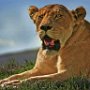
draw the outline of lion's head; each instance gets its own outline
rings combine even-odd
[[[42,41],[42,48],[47,54],[51,54],[54,53],[54,54],[59,51],[62,47],[64,47],[67,41],[71,36],[73,32],[75,24],[77,24],[77,22],[80,23],[78,22],[83,21],[86,13],[84,8],[82,7],[77,8],[76,10],[70,11],[64,6],[62,5],[55,4],[51,5],[48,5],[42,8],[38,9],[37,7],[33,6],[32,5],[29,9],[29,14],[32,19],[36,25],[37,31],[39,34],[39,36]]]

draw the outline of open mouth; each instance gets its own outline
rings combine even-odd
[[[43,49],[54,50],[58,51],[60,48],[60,41],[59,40],[55,40],[46,35],[45,35],[43,39],[41,40],[43,41],[42,45]]]

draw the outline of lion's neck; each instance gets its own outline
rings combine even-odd
[[[62,61],[61,63],[64,67],[65,68],[69,70],[73,69],[72,70],[73,72],[76,68],[76,70],[81,70],[82,69],[82,65],[85,65],[83,66],[84,68],[83,72],[86,68],[90,67],[90,64],[88,64],[88,60],[90,60],[90,27],[87,27],[87,23],[86,22],[83,24],[78,26],[78,27],[75,31],[74,33],[73,31],[73,34],[67,42],[65,46],[65,48],[64,46],[60,52],[60,56]],[[84,60],[86,62],[87,63],[83,64]],[[70,69],[70,64],[71,66],[72,67],[73,65],[73,68],[71,68]],[[90,25],[89,23],[88,26]],[[80,63],[78,63],[79,61]],[[80,65],[81,64],[81,67]]]
[[[85,24],[87,22],[83,22],[85,23],[82,23],[78,25],[75,27],[71,37],[70,38],[67,42],[65,46],[65,47],[69,47],[73,45],[77,45],[83,43],[88,43],[86,42],[90,41],[90,38],[87,37],[90,36],[90,29],[89,31]]]

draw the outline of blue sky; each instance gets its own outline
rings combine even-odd
[[[84,6],[86,8],[87,14],[86,18],[89,22],[90,20],[90,0],[0,0],[0,54],[4,53],[13,52],[29,49],[40,47],[41,42],[40,41],[38,37],[36,32],[35,31],[35,26],[32,21],[29,17],[27,9],[30,5],[34,5],[40,8],[41,7],[45,6],[43,5],[52,4],[62,4],[66,6],[67,7],[72,10],[73,9],[74,9],[79,6]]]

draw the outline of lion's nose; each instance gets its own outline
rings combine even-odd
[[[43,25],[39,28],[45,31],[49,30],[53,27],[47,25]]]

